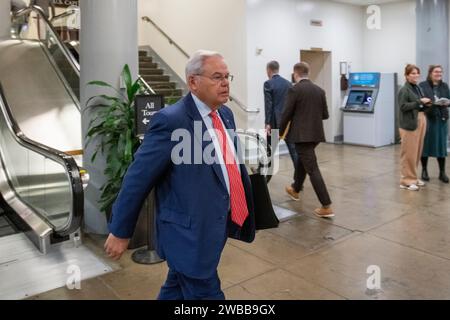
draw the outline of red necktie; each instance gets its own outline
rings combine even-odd
[[[248,216],[248,210],[243,186],[240,172],[239,171],[233,153],[228,144],[228,140],[224,129],[217,112],[213,111],[210,114],[212,121],[221,149],[228,175],[230,188],[231,220],[241,227]]]

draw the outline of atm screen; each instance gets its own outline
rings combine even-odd
[[[365,91],[350,91],[347,102],[347,105],[362,105],[367,107],[371,105],[372,99],[372,95],[373,91],[369,90]]]

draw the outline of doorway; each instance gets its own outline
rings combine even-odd
[[[324,129],[327,142],[334,142],[334,135],[333,131],[335,119],[333,107],[332,82],[332,55],[330,51],[314,50],[300,50],[300,61],[307,62],[310,66],[310,80],[323,89],[326,93],[328,109],[330,116],[329,120],[324,121]],[[335,126],[338,127],[339,123]]]

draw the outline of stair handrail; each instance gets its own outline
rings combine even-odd
[[[147,22],[153,25],[157,31],[158,31],[168,40],[170,44],[174,46],[188,59],[190,59],[190,55],[184,50],[163,30],[150,18],[147,16],[142,16],[141,19],[145,22]],[[261,109],[257,108],[250,108],[248,107],[241,101],[236,97],[234,95],[230,94],[230,101],[232,101],[236,103],[241,109],[248,113],[259,113]]]
[[[163,30],[151,19],[147,16],[143,16],[142,19],[145,22],[147,22],[151,24],[168,40],[170,44],[175,46],[188,60],[190,58],[189,54],[178,45],[167,33]]]
[[[51,32],[58,46],[62,51],[64,55],[69,62],[72,67],[77,75],[80,76],[80,66],[78,62],[72,54],[68,49],[62,42],[53,26],[51,22],[47,17],[41,7],[33,5],[26,8],[24,8],[14,13],[13,16],[15,18],[25,15],[29,14],[30,12],[34,12],[38,14],[44,21]]]
[[[152,94],[156,94],[156,93],[147,82],[143,79],[141,75],[138,75],[138,79],[140,83],[144,85],[145,89],[149,91]]]

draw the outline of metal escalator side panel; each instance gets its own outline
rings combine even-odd
[[[66,61],[60,59],[62,55],[58,55],[55,51],[51,52],[45,45],[41,43],[41,47],[58,77],[61,81],[68,94],[71,98],[76,106],[79,112],[81,112],[80,99],[80,77],[67,67]]]
[[[29,228],[29,230],[25,232],[27,236],[44,255],[47,252],[51,234],[52,234],[53,230],[51,226],[37,215],[31,208],[24,204],[14,191],[8,181],[8,178],[4,170],[5,166],[2,158],[1,160],[0,169],[0,192],[3,198],[12,210],[13,209],[20,218]],[[0,150],[0,159],[2,156]]]
[[[0,42],[0,77],[6,98],[11,108],[13,116],[23,133],[29,138],[58,150],[79,150],[83,148],[82,139],[81,114],[76,101],[62,81],[57,69],[49,58],[40,42],[27,40],[10,40]]]
[[[80,66],[78,62],[68,49],[61,40],[58,35],[51,22],[47,17],[39,6],[34,5],[27,8],[22,9],[12,15],[14,19],[25,15],[29,15],[32,12],[38,15],[40,19],[38,20],[42,20],[46,26],[47,30],[50,34],[57,41],[57,45],[60,46],[63,53],[73,68],[75,72],[77,72],[79,77],[80,70]]]
[[[1,191],[9,205],[19,213],[24,215],[24,219],[30,227],[36,229],[36,234],[48,235],[48,227],[57,235],[61,237],[69,235],[79,229],[83,215],[84,205],[84,198],[82,181],[79,168],[72,157],[62,152],[36,142],[26,137],[16,123],[6,100],[0,82],[0,128],[1,132],[0,139],[0,154],[2,162]],[[66,206],[62,212],[62,217],[57,216],[59,208],[66,198]],[[56,221],[62,221],[57,225]]]
[[[74,55],[70,49],[69,46],[64,43],[50,20],[45,15],[40,7],[36,6],[30,6],[30,7],[20,10],[13,15],[13,20],[18,19],[24,16],[32,13],[36,14],[39,19],[28,19],[30,20],[29,24],[36,21],[36,24],[41,24],[37,29],[37,34],[27,34],[25,37],[18,35],[21,40],[38,40],[46,50],[47,54],[55,67],[56,65],[58,70],[57,72],[60,77],[63,76],[61,79],[65,84],[67,88],[71,90],[72,94],[77,99],[73,99],[78,102],[80,99],[80,86],[79,82],[80,76],[80,69],[79,60]]]

